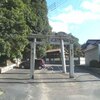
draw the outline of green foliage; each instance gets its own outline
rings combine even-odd
[[[46,0],[30,0],[32,1],[31,4],[32,11],[37,15],[35,15],[36,17],[35,26],[32,27],[32,29],[33,35],[34,33],[37,34],[41,34],[45,35],[46,34],[50,34],[51,32],[51,27],[49,26],[47,14],[47,9]],[[37,48],[37,54],[36,54],[38,58],[40,58],[44,56],[45,56],[46,52],[47,45],[48,46],[50,45],[46,44],[44,45],[38,45]],[[45,40],[40,40],[43,41]]]
[[[24,49],[24,48],[28,42],[27,37],[29,35],[30,31],[31,31],[29,27],[26,23],[26,20],[24,14],[25,16],[25,8],[27,9],[25,4],[20,0],[1,0],[0,3],[0,55],[7,55],[9,57],[13,58],[17,57],[21,57],[22,56],[21,53]]]
[[[84,53],[81,48],[80,46],[75,45],[74,48],[74,53],[75,57],[84,57]]]
[[[71,36],[74,42],[74,56],[77,57],[84,57],[84,53],[81,48],[81,45],[79,43],[79,39],[74,36],[70,33]]]
[[[32,0],[32,6],[31,4],[32,10],[36,15],[37,20],[36,21],[35,27],[33,27],[33,33],[37,34],[42,33],[42,34],[46,34],[51,32],[51,27],[50,27],[48,22],[47,11],[46,0]]]
[[[51,44],[47,43],[46,46],[46,50],[49,50],[53,48],[53,46]]]
[[[28,43],[27,37],[30,33],[37,34],[41,33],[42,34],[49,34],[51,30],[51,27],[49,25],[47,15],[47,10],[46,1],[44,0],[0,0],[0,56],[5,55],[11,58],[21,57],[22,55],[22,53],[25,47]],[[42,52],[44,47],[41,46],[38,51]]]
[[[7,56],[3,55],[0,57],[0,65],[3,66],[1,67],[6,66],[7,62],[6,60],[8,59]]]
[[[37,48],[37,56],[36,54],[37,58],[43,58],[46,54],[46,46],[44,45],[38,45]]]
[[[26,1],[28,0],[23,0],[24,3],[27,4],[27,7],[30,11],[30,13],[27,13],[26,11],[26,18],[25,16],[26,20],[26,21],[28,25],[32,31],[33,34],[44,34],[42,35],[46,34],[50,34],[51,32],[51,27],[49,26],[47,14],[47,9],[46,0],[30,0]],[[37,46],[37,54],[36,54],[38,58],[40,58],[44,56],[45,54],[47,43],[44,47],[44,45],[41,45]],[[25,52],[28,52],[26,48],[25,51],[22,53],[25,54]],[[41,42],[45,40],[40,40]]]

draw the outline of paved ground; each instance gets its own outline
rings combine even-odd
[[[46,70],[36,70],[35,73],[35,79],[33,80],[30,79],[29,70],[25,69],[14,69],[6,73],[2,74],[0,74],[0,100],[100,100],[100,79],[98,74],[94,74],[93,72],[87,71],[82,68],[77,67],[76,69],[75,67],[75,78],[73,79],[69,79],[69,76],[67,72],[67,74],[63,74],[60,66],[53,66]]]

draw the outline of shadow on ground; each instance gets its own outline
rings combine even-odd
[[[62,67],[60,66],[50,66],[52,67],[48,67],[47,70],[48,71],[42,72],[44,71],[35,73],[35,77],[34,79],[30,79],[30,76],[29,71],[30,73],[29,69],[27,72],[27,69],[15,69],[12,71],[5,73],[1,74],[0,79],[0,83],[6,83],[21,84],[26,84],[41,83],[63,83],[78,82],[100,82],[100,74],[94,73],[94,72],[83,67],[75,67],[75,74],[78,76],[74,78],[69,78],[69,73],[67,74],[62,73],[61,70],[62,72]],[[69,72],[69,67],[67,67],[67,72]],[[89,78],[90,76],[93,77],[93,78],[90,79]],[[95,75],[95,77],[96,77],[98,78],[94,78]],[[36,77],[39,76],[41,77]],[[82,77],[83,79],[80,78]]]
[[[75,73],[84,73],[91,74],[99,78],[100,78],[100,74],[95,72],[94,71],[89,69],[84,66],[79,67],[81,66],[75,66],[75,70],[74,68]],[[52,66],[47,69],[50,71],[62,71],[63,70],[62,66]],[[70,69],[68,65],[66,68],[67,69],[67,73],[69,73]]]

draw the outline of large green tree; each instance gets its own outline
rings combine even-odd
[[[45,34],[46,34],[50,32],[51,28],[49,25],[48,20],[47,14],[48,12],[47,7],[46,0],[31,0],[32,4],[31,5],[33,11],[36,15],[37,20],[35,26],[34,28],[33,26],[33,33],[38,34],[42,34],[40,33]]]
[[[24,49],[24,48],[28,42],[27,39],[27,37],[30,32],[31,31],[29,26],[26,24],[25,15],[25,9],[27,9],[27,6],[20,0],[0,0],[0,55],[7,55],[9,57],[13,58],[17,57],[21,57],[21,53]]]
[[[47,7],[46,0],[30,0],[27,2],[26,0],[22,0],[24,1],[24,3],[28,4],[29,7],[30,5],[32,12],[32,13],[36,14],[34,16],[36,17],[35,22],[35,24],[33,24],[29,22],[28,23],[28,24],[30,27],[32,31],[32,34],[41,34],[45,35],[46,34],[50,34],[51,32],[51,27],[49,26],[47,14],[48,12]],[[45,52],[48,46],[48,44],[44,44],[40,45],[37,45],[37,56],[38,58],[43,57],[44,54],[45,56]],[[45,41],[42,39],[37,39],[40,41]],[[26,47],[24,55],[26,52],[26,50],[28,50]]]
[[[51,27],[49,26],[47,14],[48,12],[47,7],[46,0],[32,0],[32,9],[33,11],[36,15],[37,19],[35,27],[33,27],[33,33],[37,34],[41,34],[45,35],[46,34],[50,34],[51,32]],[[38,45],[37,48],[37,57],[40,58],[44,56],[45,54],[45,52],[48,46],[48,44],[44,44],[42,45]],[[44,41],[43,39],[42,41]]]
[[[31,33],[36,34],[40,34],[38,33],[44,34],[49,33],[49,32],[51,29],[48,22],[47,13],[46,1],[44,0],[0,0],[0,55],[7,55],[9,57],[13,58],[17,57],[21,57],[21,54],[25,47],[28,43],[27,36]]]

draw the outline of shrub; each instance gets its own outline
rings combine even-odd
[[[99,62],[96,60],[91,60],[89,66],[92,67],[100,67],[100,62]]]
[[[99,65],[98,67],[100,68],[100,61],[99,62],[98,61]]]

